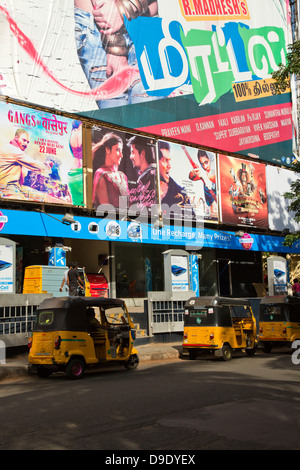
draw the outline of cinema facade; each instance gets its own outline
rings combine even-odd
[[[152,291],[193,291],[200,295],[259,296],[263,291],[265,270],[263,259],[265,253],[284,258],[288,255],[300,253],[300,246],[284,247],[284,234],[298,229],[284,197],[295,178],[293,166],[297,158],[297,115],[294,99],[294,84],[279,95],[271,74],[284,59],[291,36],[290,11],[286,2],[266,0],[258,5],[258,0],[220,2],[176,1],[171,12],[166,0],[158,0],[158,16],[151,16],[151,8],[134,18],[124,18],[129,63],[116,77],[88,76],[77,34],[80,12],[72,0],[54,1],[58,8],[38,4],[33,7],[20,0],[13,10],[0,6],[1,42],[0,153],[0,234],[3,241],[1,259],[9,264],[8,239],[16,246],[16,270],[1,277],[2,291],[22,292],[24,269],[30,265],[49,265],[51,249],[62,248],[65,265],[74,259],[90,273],[103,273],[107,279],[110,295],[135,299],[144,298]],[[26,148],[13,152],[11,144],[20,128],[28,140]],[[112,163],[106,143],[113,135],[120,158]],[[147,168],[140,160],[148,154]],[[130,63],[134,46],[135,61]]]

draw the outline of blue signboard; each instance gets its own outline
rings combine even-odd
[[[66,266],[66,254],[63,248],[59,247],[52,247],[49,253],[49,255],[48,264],[51,266]]]
[[[190,290],[194,292],[196,296],[200,296],[199,274],[198,256],[192,253],[189,257],[189,264],[190,284]]]
[[[300,253],[300,242],[296,242],[291,248],[283,245],[284,237],[243,233],[241,237],[234,232],[208,229],[201,227],[168,226],[158,229],[152,225],[135,221],[118,221],[105,218],[75,217],[76,221],[70,225],[62,223],[62,215],[48,214],[41,212],[18,211],[14,210],[0,210],[0,235],[15,235],[53,237],[76,239],[112,241],[173,245],[196,251],[204,247],[237,250],[264,251],[279,253]]]

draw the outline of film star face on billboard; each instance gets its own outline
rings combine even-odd
[[[82,121],[77,121],[8,103],[0,102],[0,197],[4,198],[49,203],[77,205],[83,205],[82,147]]]
[[[207,221],[218,221],[217,189],[216,182],[216,158],[214,153],[208,152],[203,150],[167,142],[165,141],[158,141],[159,172],[161,201],[163,214],[173,213],[176,219]]]
[[[268,228],[268,215],[265,164],[242,160],[237,158],[224,155],[218,155],[219,165],[220,197],[222,212],[222,219],[223,223],[263,227]]]
[[[155,144],[153,140],[142,136],[134,135],[116,131],[106,128],[93,128],[93,205],[96,210],[101,206],[110,206],[114,213],[115,211],[125,212],[130,211],[130,216],[141,214],[147,216],[153,205],[157,202],[156,179],[156,157]]]

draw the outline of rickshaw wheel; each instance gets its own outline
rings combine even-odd
[[[232,351],[230,345],[226,344],[224,344],[222,348],[222,357],[224,361],[228,361],[231,360],[232,356]]]
[[[68,363],[66,367],[66,374],[68,378],[73,379],[77,379],[81,378],[84,374],[85,370],[85,362],[80,358],[72,358]]]
[[[128,360],[124,362],[124,367],[129,370],[133,370],[137,368],[139,364],[139,358],[137,354],[132,354]]]

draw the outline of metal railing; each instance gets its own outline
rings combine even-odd
[[[187,292],[148,292],[148,313],[149,333],[150,337],[157,333],[178,333],[183,332],[184,314],[184,307],[186,300],[196,295],[192,290]]]
[[[27,344],[28,338],[32,330],[35,319],[35,312],[40,303],[46,298],[50,298],[51,294],[0,294],[0,341],[3,341],[6,347],[21,346]]]

